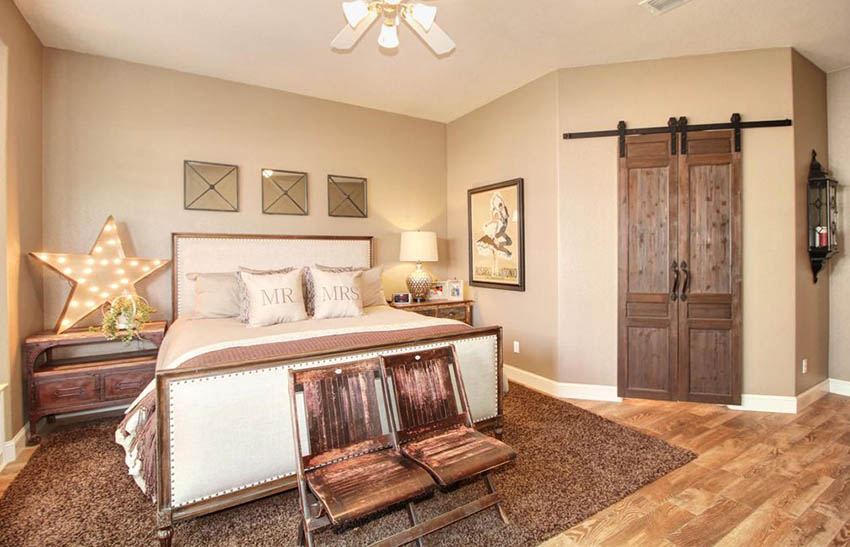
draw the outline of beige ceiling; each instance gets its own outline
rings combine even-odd
[[[344,24],[340,0],[141,0],[14,0],[45,45],[227,79],[446,122],[456,118],[556,68],[767,47],[793,46],[827,72],[850,66],[850,0],[695,0],[662,16],[653,16],[633,0],[435,0],[428,2],[439,7],[437,21],[457,43],[456,52],[438,60],[407,27],[400,31],[401,47],[392,55],[377,47],[377,24],[350,54],[333,53],[328,44]]]

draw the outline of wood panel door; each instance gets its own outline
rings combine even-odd
[[[678,329],[676,272],[674,266],[678,260],[678,166],[669,135],[639,135],[626,138],[626,155],[620,159],[618,191],[619,199],[619,247],[618,396],[660,399],[672,399],[677,385],[678,357]]]
[[[679,302],[679,347],[678,398],[687,401],[733,404],[741,403],[741,292],[742,279],[741,248],[741,189],[740,152],[734,151],[734,133],[730,130],[690,133],[683,137],[679,159],[679,250],[680,270],[683,276]]]

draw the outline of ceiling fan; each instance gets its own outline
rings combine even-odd
[[[404,20],[425,42],[437,56],[447,54],[455,49],[455,44],[447,34],[434,22],[436,15],[437,7],[407,0],[354,0],[341,3],[347,23],[331,43],[332,47],[339,50],[351,50],[362,36],[378,18],[383,18],[378,43],[382,48],[395,49],[399,46],[398,29],[400,20]]]

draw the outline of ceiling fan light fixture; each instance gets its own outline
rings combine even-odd
[[[369,10],[368,4],[363,0],[355,0],[351,1],[343,2],[343,9],[345,17],[349,25],[353,28],[357,26],[360,22],[368,16]]]
[[[414,20],[424,28],[426,32],[430,31],[435,19],[437,10],[436,6],[431,6],[419,3],[416,3],[411,8],[411,14]]]
[[[379,46],[389,49],[396,49],[399,45],[399,41],[397,25],[392,23],[392,21],[384,21],[381,27],[381,30],[378,41]]]

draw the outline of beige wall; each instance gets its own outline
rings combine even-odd
[[[692,124],[728,121],[733,112],[740,112],[745,121],[792,117],[791,50],[774,49],[563,70],[560,74],[560,128],[562,132],[615,128],[620,118],[633,127],[664,125],[669,117],[685,115]],[[563,266],[559,280],[561,340],[559,379],[582,383],[616,385],[617,357],[617,165],[615,138],[560,142],[560,248]],[[794,216],[794,135],[791,127],[746,130],[743,139],[743,392],[793,396],[795,387],[793,374],[795,313],[794,224],[786,220]]]
[[[170,233],[185,231],[243,233],[376,235],[377,261],[391,266],[385,277],[386,291],[401,291],[410,265],[397,265],[400,230],[428,229],[445,238],[446,214],[446,127],[442,124],[272,90],[77,53],[47,49],[45,67],[44,249],[87,252],[108,214],[115,215],[128,251],[147,257],[170,257]],[[187,159],[238,164],[240,181],[239,213],[184,211],[183,206],[183,161]],[[276,168],[309,172],[309,217],[261,214],[260,168]],[[328,173],[368,177],[369,219],[330,218],[327,214],[326,179]],[[166,318],[171,306],[170,270],[140,284],[140,290]],[[46,275],[44,322],[52,327],[64,302],[68,287],[53,275]],[[445,266],[436,264],[429,267],[437,276],[445,276]]]
[[[42,46],[11,0],[0,0],[0,39],[7,49],[8,73],[8,88],[6,108],[6,161],[3,212],[2,242],[5,247],[4,296],[3,309],[5,327],[0,335],[3,339],[2,365],[0,369],[0,383],[10,383],[7,395],[7,408],[3,410],[6,435],[12,437],[23,425],[23,391],[20,369],[20,343],[23,337],[40,328],[42,321],[40,272],[22,257],[27,252],[41,247],[42,235]]]
[[[819,275],[819,282],[814,284],[808,252],[807,205],[807,177],[811,160],[811,149],[817,149],[819,161],[828,166],[826,74],[795,50],[792,55],[794,141],[795,155],[796,232],[795,243],[796,267],[796,355],[795,364],[796,394],[801,393],[828,378],[829,321],[829,268],[824,268]],[[808,373],[802,374],[802,359],[808,359]]]
[[[4,259],[4,267],[0,268],[0,296],[4,308],[0,312],[0,414],[0,444],[6,440],[6,431],[10,427],[11,409],[7,407],[5,393],[8,386],[11,371],[9,361],[9,318],[6,312],[7,292],[7,274],[5,263],[7,250],[6,239],[6,233],[7,213],[6,208],[7,178],[6,145],[7,121],[7,99],[8,83],[7,79],[8,57],[8,48],[0,40],[0,196],[3,196],[3,201],[0,205],[0,254]]]
[[[850,258],[847,254],[850,249],[846,242],[850,234],[850,68],[828,74],[828,109],[829,167],[833,175],[841,184],[839,196],[840,218],[839,237],[840,253],[830,261],[830,317],[829,372],[830,377],[850,382]]]
[[[616,139],[560,140],[561,132],[614,128],[621,118],[632,126],[663,125],[670,116],[686,115],[693,124],[726,121],[736,111],[746,120],[793,118],[798,111],[803,123],[798,137],[796,127],[745,130],[743,144],[743,241],[744,252],[743,325],[744,393],[791,396],[823,378],[827,341],[823,286],[814,287],[804,274],[800,243],[798,178],[796,150],[826,133],[817,98],[823,101],[823,88],[805,87],[805,77],[817,81],[819,71],[789,48],[773,49],[561,70],[531,83],[449,124],[448,133],[448,235],[451,258],[449,274],[467,277],[466,189],[519,176],[526,178],[527,292],[521,293],[483,289],[474,290],[480,321],[505,326],[505,362],[558,381],[616,386],[617,356],[617,164]],[[800,356],[809,357],[811,372],[798,382],[794,373]],[[511,341],[520,340],[522,354],[512,353]],[[798,77],[796,104],[793,75]],[[822,327],[807,329],[812,320]]]
[[[552,73],[448,124],[447,227],[450,258],[449,275],[468,280],[467,189],[520,177],[524,179],[526,266],[526,292],[470,287],[469,294],[476,299],[475,321],[479,324],[498,324],[504,326],[504,362],[550,378],[557,377],[557,200],[557,74]],[[520,341],[520,353],[513,353],[513,340]]]

